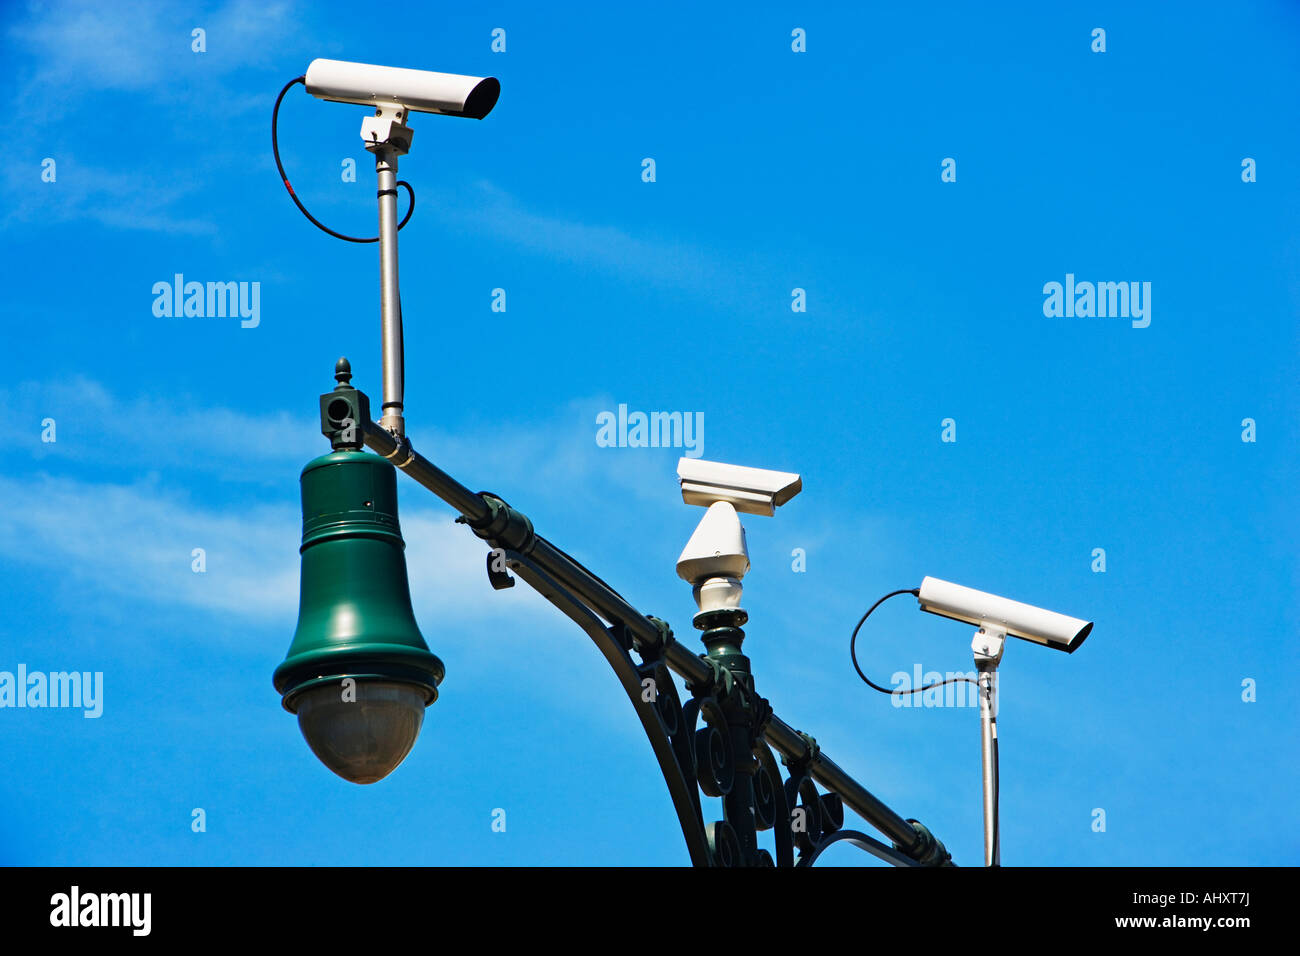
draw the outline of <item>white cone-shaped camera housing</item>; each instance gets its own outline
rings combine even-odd
[[[750,567],[745,532],[734,507],[728,502],[721,501],[711,504],[677,561],[677,572],[681,578],[692,584],[700,584],[708,579],[718,577],[738,580],[746,574]]]

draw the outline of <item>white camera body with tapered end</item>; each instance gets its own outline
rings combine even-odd
[[[801,477],[797,474],[727,464],[683,457],[679,460],[677,472],[684,501],[688,504],[709,506],[718,501],[728,502],[739,512],[772,516],[776,507],[786,503],[802,490]]]
[[[1071,653],[1081,645],[1091,631],[1093,623],[927,576],[923,580],[918,595],[920,609],[941,616],[997,631],[1045,646]]]
[[[308,92],[320,99],[378,107],[401,107],[413,111],[481,119],[495,107],[500,90],[497,79],[391,67],[319,58],[311,62],[305,76],[305,85]]]

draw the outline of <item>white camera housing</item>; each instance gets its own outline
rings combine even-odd
[[[696,584],[710,577],[719,576],[741,579],[750,568],[745,532],[734,509],[729,502],[715,502],[709,508],[685,547],[677,563],[678,575],[690,583]]]
[[[1090,633],[1093,623],[928,576],[923,579],[918,596],[920,609],[941,616],[998,631],[1045,646],[1071,653],[1079,647]]]
[[[729,502],[737,512],[773,516],[776,508],[792,499],[802,488],[801,477],[797,474],[727,464],[683,457],[679,460],[677,472],[680,481],[683,500],[688,504],[708,507],[717,502]]]
[[[323,100],[371,106],[396,106],[415,111],[478,119],[484,118],[495,106],[500,92],[500,85],[497,79],[391,67],[319,58],[311,62],[305,75],[305,85],[308,92]]]
[[[748,615],[739,607],[742,591],[741,580],[750,567],[745,531],[737,512],[772,516],[777,507],[787,502],[801,490],[801,477],[795,474],[682,457],[679,461],[678,472],[683,500],[688,504],[705,506],[707,511],[680,556],[676,566],[678,575],[693,586],[693,593],[702,616],[708,617],[716,612],[729,612],[729,619],[735,627],[744,623]]]

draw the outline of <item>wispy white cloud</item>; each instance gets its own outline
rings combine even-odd
[[[38,96],[42,104],[62,110],[70,108],[70,92],[96,88],[105,91],[136,91],[156,83],[164,64],[168,37],[163,22],[167,4],[145,2],[136,5],[131,16],[124,16],[122,7],[92,2],[28,3],[26,15],[9,26],[8,37],[37,62],[20,91],[23,100]]]
[[[32,63],[18,79],[21,109],[48,122],[78,108],[81,98],[104,93],[144,94],[162,101],[180,101],[193,94],[183,81],[200,55],[205,76],[218,76],[240,68],[266,63],[281,55],[284,40],[297,32],[293,4],[279,0],[232,0],[205,8],[157,0],[143,0],[127,6],[87,0],[66,0],[60,3],[33,3],[8,27],[8,38]],[[197,27],[206,31],[206,52],[194,53],[190,32]]]
[[[155,396],[118,393],[83,375],[47,382],[25,382],[0,387],[0,419],[29,423],[16,441],[44,467],[54,468],[59,460],[93,466],[106,460],[139,462],[142,471],[168,470],[241,483],[279,485],[310,459],[328,450],[316,419],[281,411],[249,412],[233,408],[204,406],[177,394],[162,400]],[[562,498],[577,486],[611,489],[649,501],[669,501],[678,450],[669,449],[620,452],[596,445],[596,413],[618,407],[609,397],[591,397],[568,402],[545,419],[526,423],[507,418],[485,420],[465,435],[422,426],[418,405],[408,406],[408,431],[418,450],[470,484],[502,488],[500,482],[526,484],[532,494],[550,500]],[[46,418],[54,418],[57,442],[43,443],[38,425]]]
[[[215,234],[212,222],[177,211],[215,175],[243,161],[242,155],[209,142],[212,123],[253,109],[268,110],[270,93],[253,97],[236,88],[235,71],[277,60],[302,35],[290,2],[237,0],[203,8],[160,1],[121,5],[73,0],[64,3],[30,4],[7,28],[7,46],[12,55],[6,66],[17,127],[27,131],[27,143],[47,144],[28,162],[6,162],[0,188],[4,200],[0,228],[31,222],[95,221],[110,228],[194,235]],[[95,155],[94,124],[85,121],[90,115],[115,125],[119,136],[137,141],[140,149],[120,154],[120,167],[86,157]],[[56,161],[56,180],[44,183],[39,161],[48,156]],[[206,53],[191,51],[191,30],[206,30]],[[193,148],[197,129],[205,143],[202,149]]]
[[[31,468],[14,468],[0,483],[5,500],[25,502],[0,514],[0,558],[59,570],[84,583],[87,599],[132,599],[267,620],[293,617],[297,602],[300,520],[294,479],[303,463],[325,450],[316,422],[282,413],[255,415],[228,408],[206,408],[183,400],[117,395],[95,381],[81,377],[54,383],[25,383],[0,390],[0,419],[31,422],[26,441],[13,450],[31,454]],[[595,445],[593,409],[600,401],[576,402],[542,425],[491,424],[472,437],[430,431],[412,437],[428,456],[476,487],[487,486],[514,499],[512,488],[527,487],[529,501],[556,507],[582,487],[585,497],[657,499],[672,507],[670,451],[659,474],[633,455],[616,455]],[[484,569],[486,546],[429,496],[403,494],[402,521],[416,612],[441,619],[515,616],[523,604],[542,616],[555,616],[527,587],[493,592]],[[256,501],[229,492],[230,482],[256,482],[284,489],[275,499]],[[45,417],[54,417],[57,442],[40,443],[38,425]],[[191,551],[204,548],[207,572],[193,573]],[[226,489],[213,500],[204,496],[216,481]]]
[[[317,421],[280,412],[257,416],[227,408],[203,408],[177,397],[125,396],[112,393],[101,384],[79,375],[64,380],[0,387],[0,414],[5,420],[29,422],[33,428],[24,432],[28,449],[40,461],[69,460],[80,463],[104,462],[110,453],[117,461],[134,460],[151,469],[175,466],[194,474],[248,482],[278,482],[323,450]],[[55,420],[55,443],[43,443],[35,425],[47,418]]]
[[[669,237],[636,234],[616,225],[585,223],[574,218],[542,214],[494,184],[481,180],[470,190],[450,193],[436,206],[441,216],[457,228],[488,235],[507,245],[577,265],[595,267],[626,275],[632,275],[681,287],[717,287],[717,283],[734,281],[735,265],[726,263],[708,248]]]
[[[225,511],[203,507],[156,483],[121,484],[79,481],[47,474],[0,479],[0,494],[25,505],[0,514],[0,555],[25,564],[57,569],[83,585],[87,599],[120,597],[262,617],[286,613],[296,596],[297,580],[292,547],[285,555],[285,541],[293,541],[296,522],[290,509],[258,506]],[[205,549],[208,573],[193,573],[191,566],[193,548]]]
[[[125,484],[83,481],[45,474],[18,478],[0,477],[0,496],[24,505],[0,512],[0,558],[56,570],[76,582],[87,604],[97,600],[143,602],[270,622],[291,622],[297,613],[301,519],[295,503],[211,506],[157,482]],[[446,515],[418,506],[401,516],[416,615],[428,619],[484,618],[518,611],[519,600],[495,599],[484,571],[485,545]],[[204,572],[194,571],[194,549],[203,549]]]
[[[57,224],[75,221],[93,221],[114,229],[136,230],[184,235],[212,235],[218,231],[211,221],[175,213],[180,201],[194,194],[200,187],[198,180],[175,181],[157,181],[138,170],[116,171],[82,164],[74,154],[61,153],[55,160],[56,181],[47,184],[40,179],[44,168],[34,163],[5,163],[2,186],[6,207],[0,221],[0,229],[16,224],[38,221],[45,224]]]

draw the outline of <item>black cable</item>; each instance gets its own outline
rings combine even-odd
[[[978,685],[978,682],[967,677],[955,677],[919,688],[914,688],[910,690],[895,690],[883,687],[874,683],[864,674],[859,665],[856,656],[856,639],[861,627],[874,610],[889,598],[903,594],[919,595],[919,589],[901,589],[886,594],[868,609],[854,628],[850,644],[851,659],[858,674],[867,685],[880,692],[891,695],[898,694],[912,694],[943,686],[949,683],[966,682]]]
[[[993,787],[993,851],[992,856],[994,865],[1000,867],[1000,825],[999,816],[1000,794],[1000,766],[998,762],[998,739],[995,734],[992,743],[992,757],[996,770],[994,774]]]
[[[856,657],[856,639],[860,629],[872,612],[886,600],[897,595],[908,594],[919,597],[919,589],[901,589],[886,594],[868,609],[854,628],[850,644],[851,658],[856,671],[863,681],[876,690],[886,694],[912,694],[943,686],[949,683],[965,682],[973,684],[983,692],[978,681],[967,677],[954,677],[922,687],[904,691],[881,687],[873,682],[862,672]],[[1000,867],[1000,833],[999,814],[1000,792],[1000,772],[995,769],[993,784],[993,858]],[[994,769],[998,767],[998,739],[995,734],[992,741],[992,758]]]
[[[342,240],[357,243],[376,243],[380,237],[363,238],[346,235],[331,229],[315,218],[306,208],[296,195],[285,173],[278,150],[278,112],[282,101],[287,92],[296,83],[305,83],[305,75],[289,81],[280,92],[273,107],[272,128],[272,141],[273,153],[278,172],[292,200],[307,219],[327,234]],[[397,186],[405,187],[409,196],[410,204],[406,214],[397,227],[399,231],[405,226],[413,214],[415,203],[414,190],[405,180],[396,182]]]

